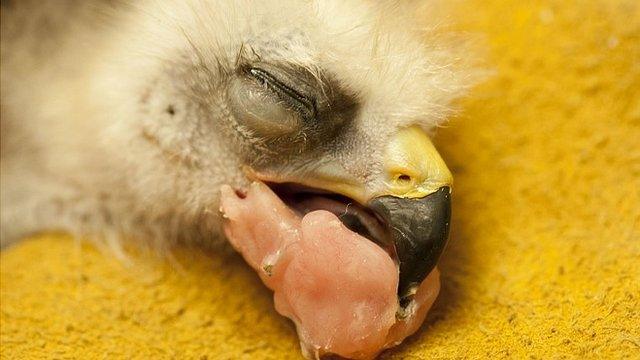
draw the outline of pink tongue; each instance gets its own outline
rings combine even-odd
[[[346,228],[334,214],[321,210],[310,212],[301,219],[290,209],[263,183],[253,183],[243,199],[227,186],[222,187],[221,208],[226,220],[225,231],[230,242],[258,272],[264,283],[273,290],[276,310],[293,321],[296,325],[303,349],[308,357],[317,357],[330,353],[349,358],[365,359],[373,357],[383,349],[397,344],[419,327],[439,290],[438,272],[434,270],[421,285],[408,317],[396,321],[398,273],[395,263],[384,250],[369,240]]]

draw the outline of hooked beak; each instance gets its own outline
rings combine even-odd
[[[391,196],[384,196],[378,197],[369,202],[370,208],[379,215],[388,226],[388,235],[395,249],[399,268],[399,284],[398,293],[401,303],[409,301],[416,292],[421,283],[434,268],[445,247],[448,237],[451,212],[451,188],[446,186],[422,198],[402,198]]]
[[[399,131],[392,139],[386,148],[385,171],[390,180],[386,184],[386,191],[370,200],[367,205],[386,223],[388,235],[394,247],[399,267],[399,284],[398,293],[401,303],[407,303],[415,293],[419,285],[435,267],[444,249],[448,239],[451,211],[451,195],[452,175],[427,135],[418,127],[410,127]]]

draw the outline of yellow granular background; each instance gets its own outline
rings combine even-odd
[[[423,329],[398,348],[384,353],[384,359],[475,359],[479,358],[548,359],[640,359],[640,5],[637,0],[530,1],[514,0],[478,0],[461,3],[456,18],[467,31],[486,34],[490,61],[497,74],[473,92],[463,104],[463,114],[439,133],[437,143],[455,176],[454,215],[451,243],[441,263],[443,290]],[[130,266],[67,237],[50,235],[33,238],[1,253],[1,358],[64,358],[299,359],[300,353],[293,325],[274,311],[270,293],[237,255],[205,255],[196,251],[178,250],[173,263],[150,257],[134,258]]]

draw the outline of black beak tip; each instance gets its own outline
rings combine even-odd
[[[435,267],[446,245],[448,238],[451,213],[451,187],[445,186],[433,193],[422,198],[400,198],[392,196],[383,196],[372,200],[370,206],[386,223],[391,241],[394,244],[400,273],[398,295],[401,302],[407,304],[416,291],[418,286]]]

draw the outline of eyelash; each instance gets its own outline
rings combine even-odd
[[[306,119],[314,119],[316,116],[316,106],[314,100],[303,95],[283,83],[264,70],[257,68],[249,68],[248,73],[262,84],[272,91],[283,101],[294,108],[298,112]]]

